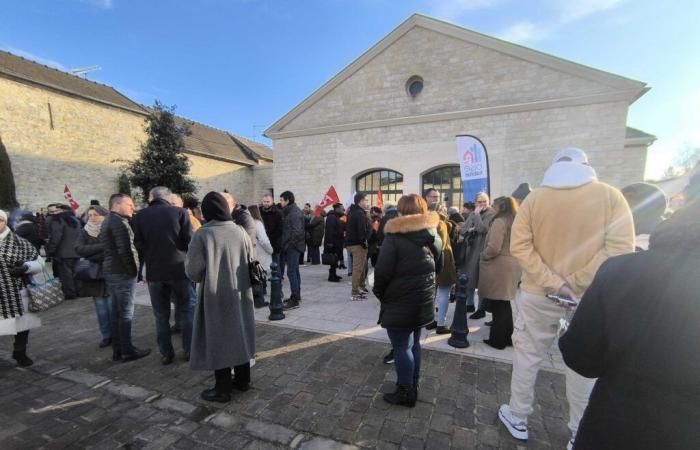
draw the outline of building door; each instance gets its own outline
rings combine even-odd
[[[426,173],[422,177],[422,193],[424,194],[428,189],[433,188],[440,191],[442,201],[446,207],[454,206],[460,208],[463,203],[463,194],[460,170],[459,165],[451,165],[434,169]]]
[[[403,193],[403,174],[389,169],[377,169],[363,174],[357,177],[355,189],[356,193],[363,193],[367,195],[371,206],[377,205],[377,192],[381,191],[384,204],[390,204],[395,206]]]

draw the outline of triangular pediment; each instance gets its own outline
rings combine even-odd
[[[608,99],[634,101],[646,91],[644,83],[579,64],[422,15],[416,13],[267,129],[265,134],[273,138],[293,135],[298,133],[329,132],[344,127],[361,128],[365,125],[387,126],[398,120],[409,123],[413,120],[436,119],[445,115],[486,113],[495,108],[521,110],[529,108],[554,107],[563,101],[583,103]],[[420,76],[425,86],[419,95],[412,97],[406,90],[407,80]]]

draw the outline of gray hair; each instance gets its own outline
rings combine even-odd
[[[162,199],[168,201],[172,193],[169,188],[162,186],[158,186],[151,189],[149,193],[149,201],[153,201],[155,200]]]

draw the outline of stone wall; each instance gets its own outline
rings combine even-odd
[[[480,117],[448,121],[379,128],[279,139],[275,140],[274,186],[276,194],[287,189],[294,191],[298,198],[305,201],[318,200],[332,183],[343,201],[354,191],[355,176],[372,169],[387,168],[404,174],[404,193],[420,192],[422,174],[435,167],[458,163],[455,136],[461,134],[471,134],[481,138],[487,149],[490,159],[492,196],[509,195],[520,182],[528,182],[537,187],[556,152],[566,146],[576,146],[585,150],[602,180],[619,187],[629,183],[642,180],[645,155],[639,150],[624,147],[627,102],[614,102]]]
[[[92,197],[104,202],[117,189],[116,179],[119,163],[114,160],[135,158],[141,142],[145,140],[143,125],[144,117],[137,114],[52,92],[48,90],[0,78],[0,134],[11,158],[17,189],[18,199],[22,207],[36,209],[51,202],[63,201],[64,184],[69,186],[76,200],[82,205],[87,205]]]
[[[146,141],[145,116],[16,82],[0,77],[0,134],[10,156],[16,183],[18,200],[21,207],[34,210],[53,202],[63,202],[64,185],[68,185],[81,207],[88,205],[91,199],[98,199],[105,205],[110,195],[117,191],[117,177],[123,162],[137,157],[142,143]],[[237,193],[241,200],[250,201],[257,198],[253,180],[253,169],[242,165],[194,155],[187,155],[191,163],[190,175],[197,181],[198,188],[197,195],[201,197],[211,190],[227,190]],[[271,174],[262,183],[271,185]]]
[[[593,94],[613,91],[611,87],[523,60],[421,27],[416,26],[284,127],[283,131],[297,130],[332,125],[473,109]],[[405,84],[414,74],[424,79],[424,90],[414,99],[407,94]]]

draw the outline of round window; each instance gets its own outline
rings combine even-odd
[[[406,88],[408,93],[412,98],[416,98],[423,90],[423,79],[418,76],[412,76],[406,83]]]

